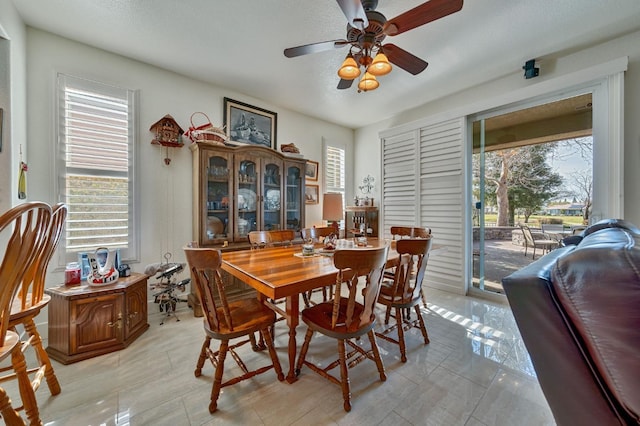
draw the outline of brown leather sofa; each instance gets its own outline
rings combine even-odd
[[[504,278],[502,282],[519,329],[532,361],[542,389],[558,425],[640,425],[640,229],[623,220],[610,219],[599,222],[585,229],[582,234],[565,240],[563,245],[528,266]]]

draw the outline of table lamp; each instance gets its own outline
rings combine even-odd
[[[335,234],[339,237],[339,222],[343,217],[343,202],[341,193],[325,193],[323,196],[323,214],[322,218],[328,222],[328,226],[333,226]]]

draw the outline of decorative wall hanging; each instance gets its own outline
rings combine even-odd
[[[268,147],[273,149],[277,149],[276,139],[277,127],[277,113],[276,113],[224,97],[224,119],[225,127],[228,133],[229,141],[247,144],[253,144]]]
[[[159,145],[166,147],[166,157],[164,160],[166,165],[169,165],[171,160],[168,154],[168,147],[182,147],[183,145],[182,136],[184,132],[182,129],[171,115],[168,114],[152,125],[149,130],[154,133],[154,138],[151,142],[152,144]]]

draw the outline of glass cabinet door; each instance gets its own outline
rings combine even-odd
[[[247,236],[250,231],[254,231],[259,229],[258,201],[258,165],[254,159],[244,158],[236,158],[237,182],[236,210],[237,212],[237,227],[235,235],[235,241],[247,241]]]
[[[202,241],[209,243],[218,243],[227,240],[230,232],[230,213],[231,209],[230,200],[231,187],[230,182],[230,166],[228,157],[223,155],[211,155],[206,158],[207,163],[206,168],[206,222],[204,228],[206,235],[202,235]]]
[[[286,171],[285,188],[286,188],[284,201],[286,208],[285,212],[286,222],[286,229],[292,229],[300,232],[302,222],[304,193],[303,184],[303,173],[300,165],[294,164],[296,165],[285,165]]]
[[[263,192],[262,197],[263,225],[263,230],[277,230],[282,229],[281,220],[282,222],[281,197],[281,165],[266,160],[264,168]]]

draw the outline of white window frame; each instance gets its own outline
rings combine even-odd
[[[66,189],[66,176],[69,171],[87,176],[104,177],[126,177],[128,184],[128,214],[127,247],[119,248],[120,260],[130,262],[139,261],[140,257],[139,194],[137,182],[138,156],[138,92],[133,90],[63,74],[58,72],[56,79],[55,132],[56,136],[55,189],[58,199],[63,202],[70,203],[65,193]],[[126,101],[128,113],[128,167],[126,172],[88,168],[67,168],[66,156],[65,120],[63,115],[65,110],[65,87],[72,87],[107,96],[112,96]],[[66,231],[60,243],[58,266],[62,266],[67,262],[77,260],[77,253],[90,250],[79,249],[67,250]],[[69,214],[67,221],[73,216]]]
[[[348,153],[347,147],[345,144],[334,142],[329,142],[323,139],[323,186],[324,190],[323,193],[334,192],[341,193],[343,200],[343,206],[346,206],[346,200],[347,194],[346,190],[347,186],[347,178],[346,173]],[[342,168],[342,186],[329,185],[328,178],[329,153],[330,149],[338,149],[342,150],[344,154]],[[344,224],[344,217],[340,222],[340,227],[343,228]]]

